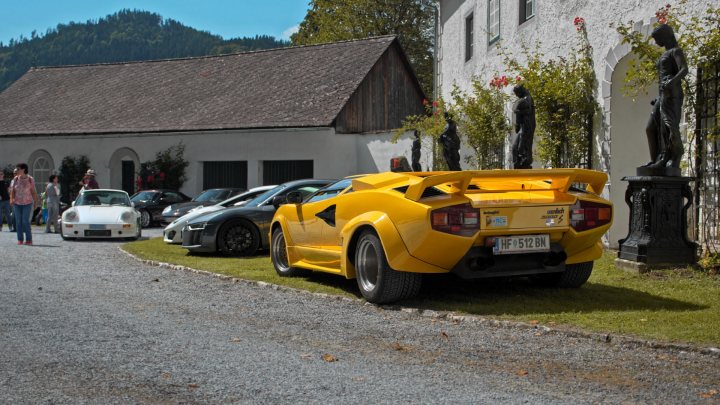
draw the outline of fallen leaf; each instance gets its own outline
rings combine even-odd
[[[150,281],[152,282],[159,282],[159,278],[157,278],[152,280]]]
[[[235,343],[243,341],[238,337],[234,337],[230,339],[230,342],[234,342]]]
[[[399,351],[407,351],[408,349],[400,344],[399,342],[394,342],[391,346],[394,350]]]
[[[532,325],[536,325],[540,322],[537,320],[531,320],[529,323]]]
[[[529,374],[527,370],[525,370],[521,369],[516,372],[517,377],[518,376],[527,376]]]
[[[647,319],[643,318],[642,319],[641,317],[640,322],[647,322]]]
[[[537,332],[533,335],[536,336],[542,336],[542,333],[541,332]]]
[[[324,354],[322,357],[323,360],[327,362],[335,362],[339,360],[334,356],[330,354]]]
[[[199,385],[197,384],[191,383],[187,385],[187,388],[191,390],[194,390],[199,388]]]
[[[556,322],[552,321],[550,321],[549,323],[548,321],[548,326],[556,326]]]
[[[442,331],[441,333],[442,337],[446,338],[447,339],[449,338],[448,334],[446,332]]]
[[[162,378],[166,379],[170,379],[172,376],[172,374],[170,373],[166,372],[162,374]]]
[[[720,394],[720,391],[714,389],[707,392],[700,393],[699,396],[703,398],[708,399]]]
[[[300,353],[300,357],[304,359],[311,359],[313,357],[312,354],[306,353],[302,353],[301,355]]]

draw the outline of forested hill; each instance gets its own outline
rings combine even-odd
[[[81,23],[61,24],[40,36],[33,32],[30,38],[11,40],[10,44],[0,44],[0,92],[25,73],[31,67],[115,62],[160,59],[212,55],[288,46],[289,42],[278,40],[271,36],[245,37],[225,40],[219,36],[185,26],[179,22],[169,19],[163,19],[159,14],[143,11],[123,10],[98,20]]]

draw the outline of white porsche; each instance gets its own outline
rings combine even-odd
[[[241,206],[262,193],[277,186],[274,185],[267,185],[253,188],[214,205],[197,207],[193,209],[183,216],[174,220],[163,230],[163,239],[165,243],[172,244],[182,244],[182,236],[181,231],[189,221],[207,213],[217,211],[225,208],[232,207]]]
[[[112,238],[137,239],[141,237],[140,214],[134,207],[127,192],[121,190],[105,189],[83,190],[70,208],[63,213],[61,219],[61,235],[63,239],[92,238]]]

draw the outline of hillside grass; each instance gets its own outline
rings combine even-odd
[[[617,269],[614,264],[615,253],[607,252],[595,265],[591,279],[581,289],[557,289],[536,287],[524,278],[504,280],[463,280],[450,275],[437,275],[425,276],[421,293],[417,298],[399,303],[404,306],[443,311],[451,311],[484,316],[489,318],[537,323],[557,328],[574,327],[597,332],[626,335],[655,340],[716,346],[720,345],[720,277],[706,274],[690,268],[656,271],[645,274],[634,274]],[[126,244],[124,250],[141,258],[166,262],[249,280],[262,281],[317,292],[360,298],[355,281],[328,274],[316,273],[300,278],[282,278],[277,276],[267,255],[244,258],[217,257],[206,255],[191,255],[180,246],[165,244],[160,237]]]

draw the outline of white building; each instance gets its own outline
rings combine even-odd
[[[0,94],[0,165],[28,162],[31,174],[42,184],[66,156],[87,156],[101,186],[134,192],[136,176],[142,162],[154,160],[156,154],[182,142],[189,165],[183,191],[191,196],[209,187],[251,187],[308,177],[337,178],[354,174],[389,170],[391,157],[399,155],[410,157],[412,139],[405,138],[396,143],[391,142],[393,131],[407,115],[422,113],[424,95],[404,53],[394,35],[361,40],[207,57],[124,63],[34,68]]]
[[[632,100],[622,94],[624,77],[633,56],[628,45],[621,43],[621,38],[609,24],[636,21],[634,29],[648,36],[654,21],[656,11],[668,2],[663,0],[619,0],[598,2],[583,0],[578,1],[498,0],[439,0],[437,78],[439,95],[447,100],[454,85],[468,92],[474,75],[487,83],[496,74],[514,74],[505,69],[498,47],[518,57],[522,56],[521,47],[523,43],[532,48],[541,43],[539,50],[548,58],[566,57],[578,41],[573,23],[576,16],[585,20],[598,82],[597,97],[603,115],[594,118],[593,169],[607,172],[610,177],[605,193],[615,205],[615,221],[608,235],[610,247],[617,247],[617,240],[627,236],[629,209],[624,200],[627,183],[620,181],[625,176],[634,176],[636,168],[650,160],[645,131],[645,127],[650,111],[650,101],[657,96],[657,88],[648,88],[648,94]],[[717,0],[691,0],[684,6],[691,14],[702,15],[710,4],[717,6]]]

